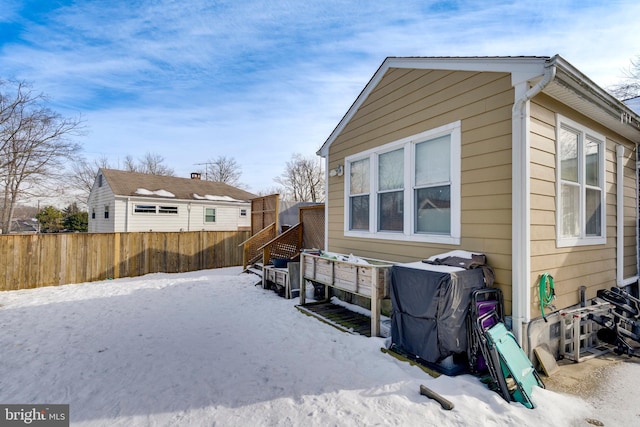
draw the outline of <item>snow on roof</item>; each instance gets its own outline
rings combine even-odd
[[[203,200],[219,201],[240,202],[245,202],[242,200],[234,199],[234,198],[227,196],[223,196],[207,195],[201,196],[196,193],[193,194],[194,199]]]
[[[254,194],[224,183],[195,179],[147,174],[102,168],[101,171],[114,195],[119,196],[128,196],[155,197],[160,196],[188,200],[194,200],[194,193],[200,194],[215,195],[219,197],[227,196],[237,201],[249,201],[257,196]],[[164,195],[156,191],[165,191]],[[154,192],[149,189],[159,189]]]
[[[174,194],[168,191],[162,189],[153,191],[142,188],[138,188],[135,192],[135,194],[147,196],[154,196],[152,195],[163,197],[175,198]]]

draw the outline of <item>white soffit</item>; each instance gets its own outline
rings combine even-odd
[[[600,88],[594,89],[562,73],[558,73],[557,77],[542,91],[546,94],[577,111],[634,142],[640,142],[640,117],[622,103],[616,100],[609,94],[604,95]],[[594,93],[600,91],[602,93]]]

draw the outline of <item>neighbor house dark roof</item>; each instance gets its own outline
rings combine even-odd
[[[228,201],[248,201],[258,196],[251,193],[224,183],[204,180],[155,175],[109,169],[101,169],[100,171],[115,195],[120,196],[136,196],[172,199]]]

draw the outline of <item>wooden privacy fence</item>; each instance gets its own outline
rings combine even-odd
[[[0,235],[0,290],[14,290],[125,277],[131,277],[158,272],[174,273],[242,265],[242,248],[238,246],[251,235],[249,231],[200,231],[194,232],[91,233],[14,235]]]

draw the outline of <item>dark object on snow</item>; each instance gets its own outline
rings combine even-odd
[[[439,362],[450,356],[467,353],[467,329],[466,320],[472,291],[484,287],[484,281],[481,269],[464,270],[450,273],[429,270],[427,265],[420,262],[411,264],[400,264],[392,266],[390,289],[392,303],[391,332],[393,345],[412,355],[431,363]]]
[[[452,410],[454,407],[453,403],[448,400],[439,394],[430,389],[423,385],[420,385],[420,394],[425,396],[436,401],[440,404],[443,409],[448,410]]]

